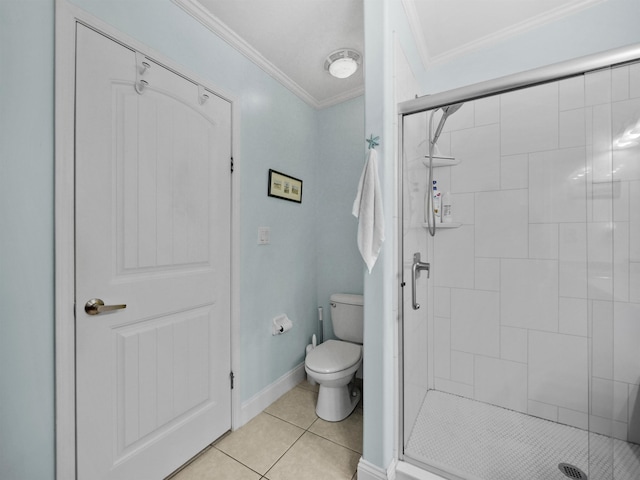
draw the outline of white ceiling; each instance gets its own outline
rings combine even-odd
[[[364,49],[363,0],[173,0],[179,5],[247,56],[306,102],[317,108],[323,108],[362,94],[365,88],[362,69],[348,79],[334,79],[324,69],[324,62],[327,55],[341,48],[355,49],[366,57]],[[425,68],[509,37],[554,21],[605,0],[401,0],[404,7]]]

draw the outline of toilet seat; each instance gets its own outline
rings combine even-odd
[[[306,357],[305,364],[306,368],[319,374],[331,374],[340,372],[351,368],[360,362],[362,355],[362,347],[356,344],[335,340],[329,340],[314,348]]]

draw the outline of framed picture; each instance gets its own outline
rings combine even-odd
[[[268,196],[279,198],[299,203],[301,203],[303,181],[299,179],[286,175],[271,169],[269,171]]]

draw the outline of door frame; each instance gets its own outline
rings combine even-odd
[[[239,145],[240,119],[239,101],[236,96],[215,85],[209,80],[199,77],[170,59],[65,0],[55,0],[55,148],[54,152],[55,184],[54,210],[55,214],[55,421],[55,437],[56,479],[76,480],[76,443],[75,308],[75,193],[74,189],[75,163],[75,60],[76,24],[81,23],[111,38],[115,41],[141,52],[171,70],[184,76],[216,93],[231,103],[231,150],[234,161],[234,170],[231,176],[231,319],[231,369],[237,375],[239,363],[240,330],[239,325],[240,207],[239,191],[241,168]],[[241,426],[239,381],[231,391],[231,429]]]

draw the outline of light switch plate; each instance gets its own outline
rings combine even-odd
[[[262,245],[270,244],[270,228],[268,227],[259,227],[258,230],[258,239],[257,244]]]

